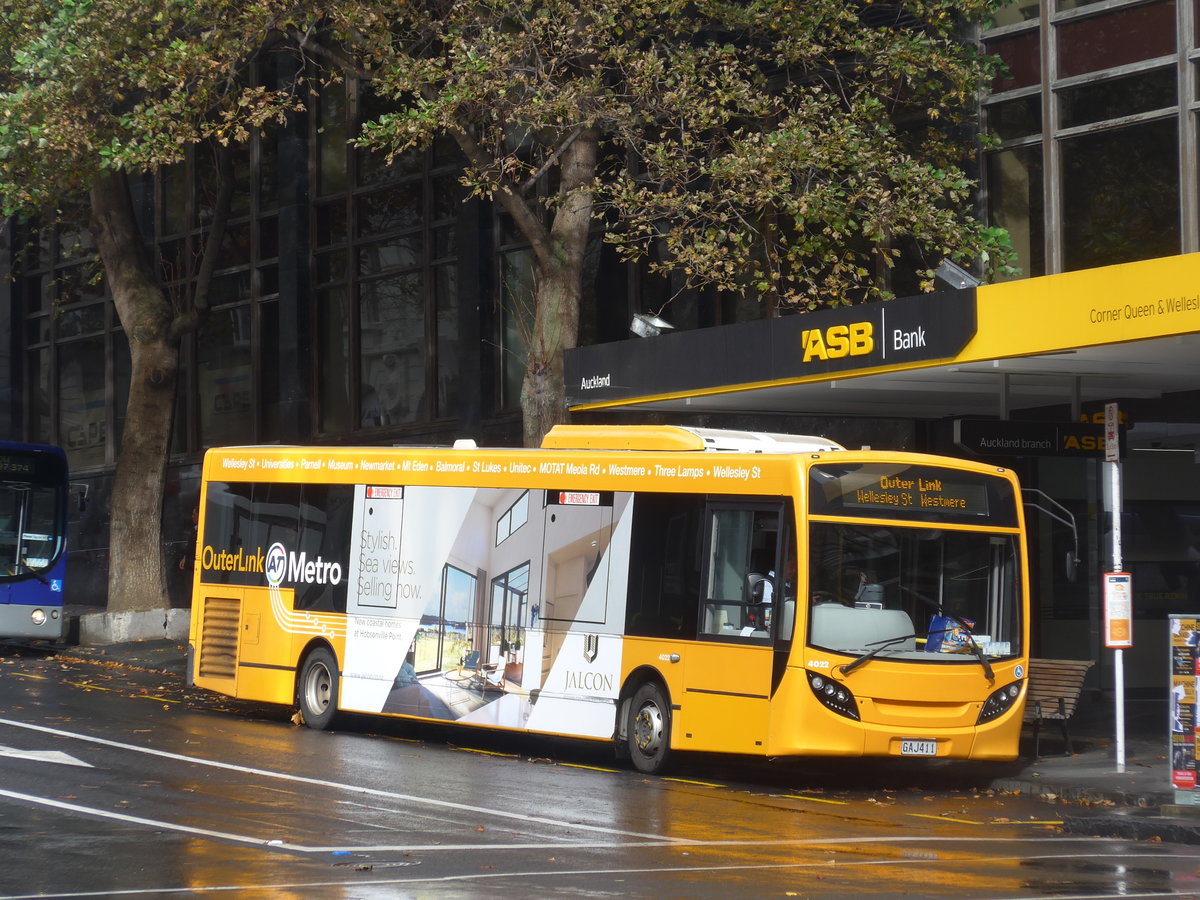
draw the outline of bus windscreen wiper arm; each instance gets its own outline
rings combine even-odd
[[[26,572],[31,575],[44,585],[49,585],[49,582],[40,571],[31,566],[26,558],[22,558],[18,560],[18,566],[23,566]]]
[[[936,602],[916,591],[902,586],[902,590],[906,590],[923,603],[954,622],[961,627],[968,640],[973,654],[979,661],[984,671],[986,678],[990,681],[994,681],[994,673],[987,659],[983,649],[974,638],[974,633],[971,626],[963,619],[953,614],[944,612]]]
[[[989,682],[994,680],[995,676],[991,666],[986,657],[983,647],[975,640],[974,635],[966,624],[956,617],[951,617],[962,626],[966,635],[973,653],[979,661]]]
[[[952,614],[943,612],[942,614],[957,624],[962,630],[968,641],[971,651],[980,663],[989,682],[994,680],[995,676],[992,668],[981,645],[975,639],[974,633],[970,625],[963,619]]]
[[[839,666],[839,670],[843,675],[847,675],[855,669],[869,661],[882,651],[895,644],[919,636],[915,634],[906,634],[871,643],[878,645],[849,663]]]

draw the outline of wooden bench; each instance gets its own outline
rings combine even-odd
[[[1075,713],[1087,673],[1094,664],[1094,660],[1040,659],[1030,658],[1024,722],[1032,722],[1036,757],[1040,756],[1040,726],[1043,721],[1057,721],[1061,727],[1065,748],[1065,755],[1073,755],[1073,750],[1068,729],[1068,722]]]

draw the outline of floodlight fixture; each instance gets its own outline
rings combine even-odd
[[[645,338],[657,336],[666,331],[673,330],[674,326],[660,317],[650,314],[640,313],[634,315],[630,327],[630,331],[637,336]]]
[[[982,283],[969,272],[948,259],[944,259],[935,272],[935,277],[956,289],[963,289],[977,287]]]

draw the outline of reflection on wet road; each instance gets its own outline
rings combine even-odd
[[[877,896],[1016,897],[1197,896],[1200,888],[1195,848],[1063,835],[1053,805],[969,788],[969,780],[881,762],[748,767],[735,760],[697,760],[671,777],[650,778],[610,765],[603,749],[544,744],[503,736],[360,720],[344,731],[323,734],[291,725],[285,712],[244,705],[188,689],[171,677],[28,654],[0,656],[0,850],[9,864],[0,868],[0,898],[234,894],[240,897],[470,897],[487,896],[806,897]]]

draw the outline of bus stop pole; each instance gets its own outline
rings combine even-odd
[[[1124,695],[1123,648],[1118,647],[1113,650],[1114,680],[1116,771],[1122,774],[1125,770],[1125,710]],[[1122,572],[1121,523],[1121,478],[1119,462],[1107,462],[1106,466],[1110,468],[1110,492],[1112,504],[1112,572]]]
[[[1118,418],[1117,403],[1107,403],[1106,408],[1105,465],[1108,469],[1110,494],[1112,550],[1112,572],[1119,574],[1122,570],[1121,519],[1122,506],[1121,475],[1119,457]],[[1123,648],[1118,646],[1113,649],[1116,767],[1118,773],[1125,772],[1125,720]],[[1108,644],[1109,634],[1107,601],[1105,601],[1105,637]],[[1132,603],[1129,614],[1132,621]],[[1106,582],[1105,593],[1107,597],[1108,586]]]

